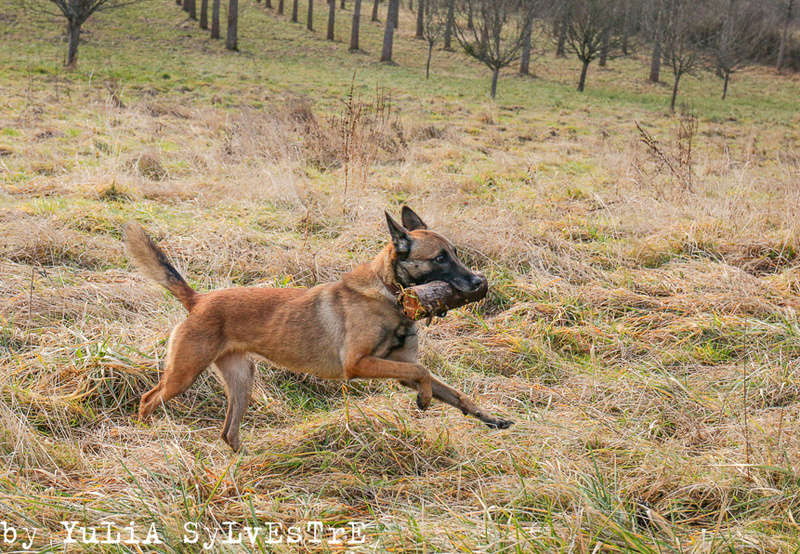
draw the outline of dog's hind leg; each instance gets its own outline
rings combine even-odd
[[[191,320],[187,319],[173,330],[169,340],[164,371],[157,385],[142,396],[139,408],[139,420],[145,419],[161,404],[166,402],[175,396],[183,392],[193,384],[197,377],[214,359],[219,353],[221,342],[218,336],[198,328]]]
[[[431,374],[431,384],[433,397],[459,409],[466,415],[471,415],[479,419],[491,428],[495,428],[504,429],[510,427],[514,422],[495,417],[489,414],[473,402],[468,396],[454,388],[440,381]],[[417,390],[417,384],[412,381],[400,380],[401,384],[413,389]]]
[[[214,361],[224,385],[228,402],[226,416],[221,435],[222,439],[231,447],[233,451],[238,451],[240,444],[239,429],[243,415],[247,409],[250,398],[255,369],[253,363],[246,354],[237,352],[223,355]]]

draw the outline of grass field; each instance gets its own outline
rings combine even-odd
[[[226,523],[366,522],[364,551],[795,552],[800,541],[800,257],[800,78],[754,67],[735,75],[726,102],[719,101],[721,82],[709,73],[686,79],[681,91],[684,115],[667,114],[670,86],[647,84],[644,56],[612,59],[607,68],[590,67],[586,94],[575,93],[579,62],[555,58],[544,38],[532,79],[503,74],[496,103],[488,101],[489,72],[458,53],[435,51],[430,81],[424,78],[425,46],[410,37],[413,15],[404,10],[393,66],[377,64],[381,32],[364,5],[362,53],[347,53],[350,11],[338,12],[337,42],[324,42],[325,7],[318,1],[315,34],[248,1],[241,6],[240,53],[230,53],[186,20],[174,2],[148,2],[101,14],[87,23],[76,72],[64,72],[63,22],[29,14],[12,0],[0,0],[0,249],[0,522],[38,530],[32,549],[62,548],[65,521],[156,529],[166,545],[74,545],[75,550],[171,551],[202,550],[180,542],[186,521],[217,530]],[[231,286],[308,286],[331,280],[378,252],[386,238],[382,209],[398,212],[404,202],[457,244],[468,262],[490,278],[491,296],[482,304],[455,311],[421,331],[422,359],[432,371],[517,425],[495,432],[439,403],[420,413],[411,394],[392,382],[320,382],[262,364],[243,430],[244,450],[235,456],[218,437],[225,406],[224,393],[209,371],[147,424],[134,420],[138,397],[157,381],[168,332],[185,315],[182,306],[132,268],[119,241],[122,223],[135,218],[152,232],[193,285],[202,290]],[[254,546],[216,545],[214,551],[292,551],[261,539]],[[651,136],[664,158],[641,142],[635,121]],[[305,549],[339,550],[330,538]]]

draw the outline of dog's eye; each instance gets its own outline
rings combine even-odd
[[[437,263],[442,264],[446,262],[446,257],[444,254],[440,254],[433,260]]]

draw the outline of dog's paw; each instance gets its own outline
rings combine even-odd
[[[510,420],[506,420],[498,418],[493,418],[484,422],[487,426],[492,429],[506,429],[515,423]]]
[[[429,406],[431,401],[431,397],[423,398],[422,395],[418,394],[416,398],[416,402],[417,406],[421,411],[425,411]]]

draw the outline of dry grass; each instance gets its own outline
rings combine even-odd
[[[334,100],[273,89],[264,105],[224,105],[236,72],[200,95],[113,83],[112,88],[62,76],[0,81],[0,367],[0,520],[41,529],[37,547],[63,539],[62,519],[157,526],[162,537],[179,542],[185,520],[216,528],[224,522],[366,521],[370,549],[403,551],[746,552],[792,551],[800,538],[800,440],[796,431],[800,414],[800,248],[798,123],[775,125],[772,116],[744,121],[699,117],[689,166],[672,171],[639,140],[634,118],[676,163],[686,159],[680,119],[630,103],[623,108],[592,99],[584,110],[541,104],[487,104],[481,100],[428,93],[424,107],[403,80],[392,90],[350,89],[351,76],[336,82]],[[119,242],[121,223],[135,217],[152,231],[194,286],[306,286],[333,279],[379,250],[385,239],[381,210],[408,203],[458,245],[468,263],[488,274],[493,289],[485,302],[450,314],[422,331],[422,358],[435,373],[517,424],[508,431],[490,431],[440,403],[420,414],[408,392],[391,383],[326,383],[262,365],[243,429],[245,452],[234,456],[218,438],[225,395],[209,373],[145,426],[132,419],[139,396],[156,381],[169,328],[183,317],[180,306],[130,267]],[[548,64],[540,73],[556,81],[560,73]],[[759,73],[777,88],[797,86]]]

